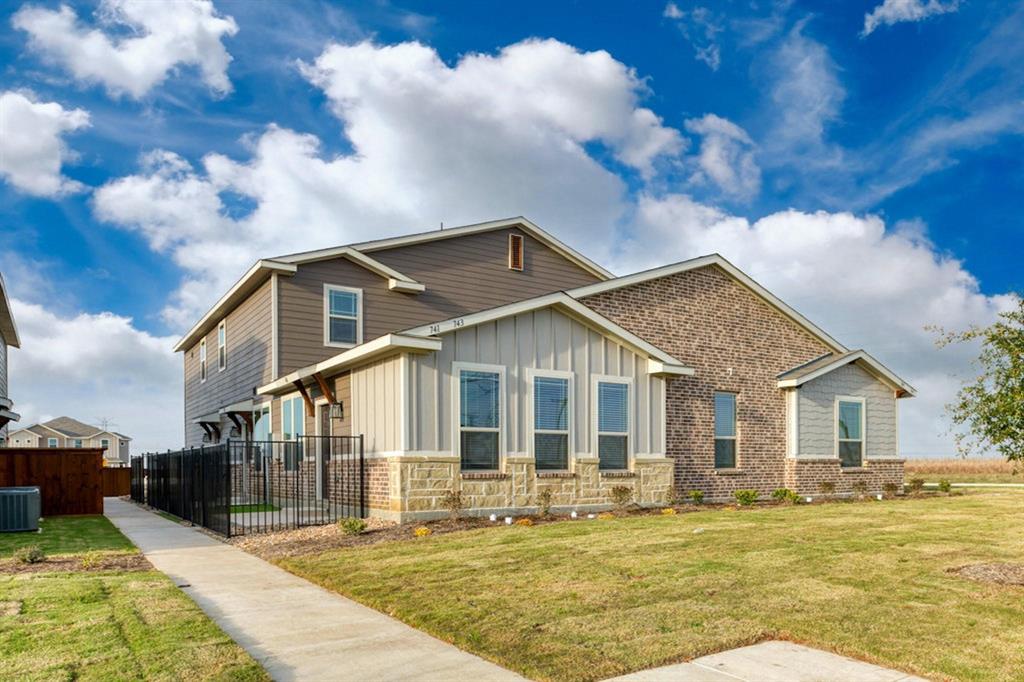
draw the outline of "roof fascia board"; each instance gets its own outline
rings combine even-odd
[[[711,254],[689,260],[621,277],[616,279],[576,288],[565,292],[574,298],[581,298],[639,283],[717,264],[732,277],[835,351],[842,353],[848,352],[847,348],[732,264],[719,254]]]
[[[897,392],[902,392],[911,397],[916,396],[916,390],[867,353],[861,350],[843,356],[807,374],[797,378],[779,380],[777,384],[779,388],[796,388],[815,379],[822,377],[841,367],[854,362],[862,362],[870,373]]]
[[[239,294],[267,274],[275,272],[287,275],[293,275],[297,270],[297,266],[273,260],[263,259],[255,263],[173,347],[174,352],[182,351],[192,346],[214,321],[219,321],[227,312],[241,301]]]
[[[433,336],[548,307],[556,306],[571,313],[572,316],[600,330],[607,336],[614,337],[668,368],[676,367],[678,371],[661,370],[667,373],[687,374],[692,375],[695,370],[686,367],[674,357],[618,325],[612,321],[563,292],[557,292],[538,297],[455,318],[424,325],[407,330],[402,333],[414,336]]]
[[[320,372],[331,372],[386,354],[403,351],[424,352],[440,350],[442,343],[439,339],[416,337],[404,334],[388,334],[338,354],[321,362],[301,368],[260,387],[256,391],[259,395],[274,394],[294,390],[294,382],[307,379]]]
[[[9,346],[17,348],[21,348],[21,343],[6,287],[1,273],[0,276],[0,293],[2,296],[0,303],[3,307],[0,311],[0,335],[2,335],[4,342]]]
[[[338,258],[345,258],[358,265],[376,274],[388,279],[389,289],[411,293],[419,293],[425,290],[424,285],[385,264],[350,246],[342,246],[308,253],[282,257],[275,260],[296,265],[305,264]]]

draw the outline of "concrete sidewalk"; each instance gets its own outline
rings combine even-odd
[[[155,567],[169,576],[230,636],[247,650],[277,680],[460,680],[488,681],[523,680],[520,676],[423,633],[381,613],[323,589],[236,548],[115,498],[105,499],[105,515],[138,546]]]
[[[839,680],[846,682],[927,682],[922,678],[785,641],[768,641],[754,645],[726,651],[695,659],[690,662],[642,671],[615,678],[606,682],[833,682]]]

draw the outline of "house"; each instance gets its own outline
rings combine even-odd
[[[8,439],[8,446],[23,448],[101,448],[105,451],[103,457],[106,465],[128,464],[131,438],[123,434],[100,427],[89,425],[69,417],[59,417],[49,421],[21,428],[10,433]]]
[[[10,397],[8,374],[8,347],[20,348],[20,340],[2,275],[0,275],[0,447],[5,445],[10,422],[17,422],[21,417],[13,411],[13,401]]]
[[[848,349],[720,256],[711,255],[618,278],[522,217],[475,225],[259,260],[175,346],[184,354],[186,443],[192,446],[228,439],[293,440],[306,435],[362,435],[366,453],[366,483],[371,514],[402,520],[443,514],[442,497],[459,490],[471,509],[479,513],[534,509],[542,491],[550,491],[554,507],[585,509],[607,507],[613,487],[627,486],[640,504],[663,504],[675,491],[702,490],[708,500],[729,500],[737,489],[754,489],[764,496],[783,486],[811,495],[827,480],[843,494],[861,488],[875,493],[904,477],[898,444],[898,400],[915,390],[863,350]]]

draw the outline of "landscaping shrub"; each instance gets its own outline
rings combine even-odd
[[[893,497],[897,495],[900,489],[899,485],[893,482],[888,482],[883,485],[883,491],[886,497]]]
[[[611,489],[610,494],[611,500],[618,510],[622,510],[632,501],[633,495],[633,491],[632,487],[626,486],[615,486]]]
[[[909,486],[912,493],[917,494],[921,493],[923,491],[925,482],[923,478],[914,478],[909,482]]]
[[[533,520],[527,517],[523,517],[515,521],[515,525],[522,526],[530,526],[534,525]]]
[[[429,536],[432,532],[430,528],[423,526],[421,526],[414,529],[414,535],[417,537],[422,537]]]
[[[549,516],[553,497],[552,489],[547,488],[538,493],[537,498],[540,516],[545,517]]]
[[[16,550],[13,555],[14,559],[21,563],[28,564],[35,564],[45,561],[46,556],[42,549],[37,545],[27,545]]]
[[[444,496],[441,501],[442,505],[449,513],[449,518],[453,521],[457,520],[460,516],[465,504],[460,491],[449,490]]]
[[[823,495],[829,496],[834,494],[836,490],[836,486],[834,482],[828,481],[823,481],[819,483],[819,492]]]
[[[609,512],[604,512],[597,515],[597,518],[601,520],[607,520],[614,519],[615,515]]]
[[[691,490],[688,494],[690,501],[694,504],[702,504],[704,500],[704,495],[703,491],[697,490]]]
[[[853,492],[860,498],[862,498],[866,496],[868,489],[868,484],[864,481],[857,481],[853,483],[852,488]]]
[[[347,517],[338,521],[338,526],[343,533],[347,535],[358,535],[366,531],[367,524],[365,520],[359,518]]]
[[[666,507],[661,510],[661,514],[664,515],[674,515],[677,513],[675,509],[671,507]]]
[[[87,570],[91,569],[99,565],[100,561],[102,558],[102,553],[94,550],[93,551],[89,551],[83,554],[80,559],[82,569]]]
[[[952,489],[951,481],[945,479],[941,479],[938,484],[938,488],[941,492],[946,493],[950,493]]]
[[[745,506],[753,505],[758,499],[758,493],[756,490],[746,489],[735,491],[734,495],[738,505]]]
[[[795,504],[799,501],[800,497],[796,492],[787,488],[780,488],[772,491],[772,498],[782,503]]]

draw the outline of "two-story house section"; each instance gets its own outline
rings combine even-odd
[[[174,347],[184,355],[185,411],[185,442],[188,447],[246,436],[282,438],[315,431],[313,419],[282,419],[282,410],[272,411],[269,397],[256,395],[255,389],[277,378],[398,330],[609,279],[612,274],[522,217],[270,258],[257,262]],[[341,376],[325,387],[342,405],[349,390],[346,374]],[[349,431],[348,418],[332,424],[335,436]],[[292,399],[281,401],[291,409]]]
[[[5,445],[7,438],[8,423],[17,421],[21,417],[13,411],[13,401],[10,396],[8,374],[8,347],[20,348],[20,340],[2,275],[0,275],[0,446]]]
[[[33,424],[11,431],[8,436],[8,446],[20,448],[97,448],[103,450],[103,458],[106,465],[125,465],[129,463],[131,438],[121,433],[99,426],[90,425],[66,416],[62,416],[45,422]]]

